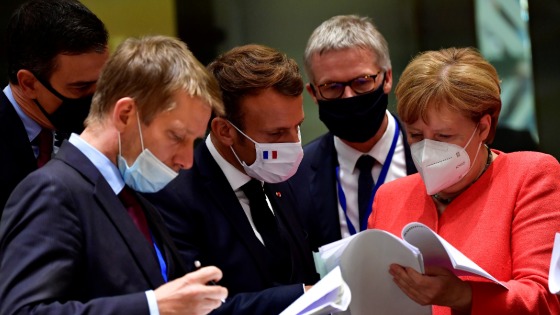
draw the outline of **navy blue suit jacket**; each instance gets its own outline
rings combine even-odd
[[[264,186],[276,214],[284,223],[294,244],[291,251],[292,269],[291,278],[288,284],[281,284],[274,281],[265,247],[257,238],[239,201],[221,169],[210,153],[205,143],[201,143],[196,148],[193,168],[181,172],[180,175],[161,191],[153,195],[146,195],[160,210],[184,261],[200,260],[203,265],[215,265],[223,271],[223,279],[218,283],[228,288],[229,296],[225,304],[211,314],[278,314],[303,293],[303,284],[314,284],[317,278],[307,237],[295,213],[297,208],[293,198],[293,193],[285,183]]]
[[[297,199],[301,206],[301,219],[304,223],[304,227],[308,231],[311,244],[314,251],[321,246],[341,239],[340,223],[339,218],[335,168],[338,164],[337,153],[334,144],[334,135],[328,132],[304,146],[304,157],[296,173],[288,182],[297,193]],[[412,160],[404,129],[397,118],[403,138],[407,172],[409,175],[417,172]]]
[[[35,157],[27,134],[23,123],[5,94],[0,91],[0,219],[6,202],[11,193],[18,183],[26,176],[33,171],[37,169],[37,162]]]
[[[157,258],[152,244],[146,241],[107,182],[91,162],[72,144],[65,142],[55,157],[43,167],[29,175],[16,188],[8,201],[0,226],[0,314],[149,314],[145,291],[156,288],[164,283]],[[164,255],[167,264],[169,280],[183,275],[185,270],[158,211],[140,196],[152,233]]]

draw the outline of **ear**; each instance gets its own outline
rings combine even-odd
[[[120,99],[115,103],[112,114],[112,118],[114,122],[116,129],[121,133],[131,124],[137,124],[136,117],[136,105],[134,99],[129,97],[125,97]]]
[[[314,86],[311,85],[311,83],[307,83],[305,87],[306,87],[307,92],[309,93],[313,100],[316,105],[317,103],[317,99],[316,95],[317,91],[316,91]]]
[[[32,99],[36,99],[36,84],[40,84],[35,75],[28,70],[22,69],[17,72],[18,85],[19,85],[26,98]]]
[[[481,119],[479,123],[479,131],[481,139],[483,139],[483,143],[484,142],[487,140],[490,130],[491,126],[491,118],[490,114],[485,114]]]
[[[225,119],[221,117],[215,117],[211,122],[211,129],[213,134],[218,141],[227,147],[232,146],[237,135],[235,128],[231,126],[231,124]]]
[[[385,94],[389,94],[392,88],[392,69],[390,69],[385,72],[385,79],[383,83],[383,89]]]

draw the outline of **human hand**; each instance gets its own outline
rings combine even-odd
[[[305,285],[304,288],[304,293],[310,290],[313,286],[311,285]]]
[[[448,306],[458,311],[469,311],[471,306],[472,298],[472,290],[469,284],[460,279],[447,269],[442,267],[426,267],[424,275],[411,268],[401,266],[396,264],[392,264],[388,272],[394,277],[393,280],[402,291],[413,300],[422,305],[435,305]]]
[[[161,315],[176,314],[186,314],[191,315],[206,314],[214,309],[219,307],[227,296],[227,289],[218,285],[206,285],[211,281],[219,281],[222,277],[222,272],[216,267],[211,266],[209,267],[204,267],[194,272],[188,273],[182,277],[169,282],[161,286],[154,291],[158,306],[159,311]]]

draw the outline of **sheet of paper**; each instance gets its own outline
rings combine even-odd
[[[302,296],[295,301],[279,315],[324,315],[347,310],[349,304],[351,300],[351,292],[347,285],[344,281],[341,274],[340,268],[336,267]]]
[[[340,260],[340,266],[342,275],[352,292],[352,300],[346,313],[359,314],[391,315],[395,314],[406,315],[431,315],[431,306],[421,306],[406,296],[394,282],[392,277],[389,273],[390,264],[395,263],[413,268],[419,272],[423,272],[423,265],[421,256],[418,250],[397,237],[385,231],[372,229],[361,232],[348,244]]]
[[[419,249],[422,254],[425,266],[440,266],[448,269],[458,276],[465,275],[477,275],[491,280],[507,289],[507,286],[499,281],[437,234],[428,227],[421,223],[415,222],[406,225],[403,229],[402,238]]]
[[[556,233],[555,236],[550,265],[549,270],[549,276],[548,283],[549,289],[551,293],[556,294],[560,293],[560,233]]]

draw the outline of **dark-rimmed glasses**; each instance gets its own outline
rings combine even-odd
[[[380,70],[377,74],[360,76],[348,81],[344,82],[333,82],[317,85],[318,92],[324,99],[329,100],[337,99],[341,97],[344,93],[345,87],[348,86],[357,94],[364,94],[373,91],[375,88],[375,82],[377,77],[382,71]]]

